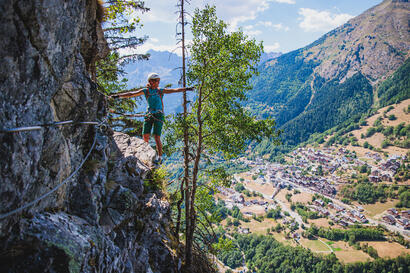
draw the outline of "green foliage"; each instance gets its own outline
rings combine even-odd
[[[305,61],[301,50],[298,50],[285,54],[276,59],[274,64],[270,65],[264,65],[259,68],[260,73],[258,77],[254,78],[254,88],[249,94],[250,99],[259,102],[272,106],[277,112],[274,116],[277,120],[279,125],[281,125],[302,113],[306,106],[309,102],[312,92],[309,84],[313,70],[318,64],[312,61]]]
[[[406,190],[399,193],[399,203],[395,206],[400,208],[402,207],[406,208],[410,208],[410,189],[406,189]]]
[[[342,202],[346,202],[349,200],[353,200],[358,201],[365,204],[372,203],[394,197],[392,192],[393,186],[390,186],[383,184],[376,185],[368,182],[359,182],[352,185],[347,185],[342,188],[340,192],[343,197]]]
[[[382,117],[378,117],[374,123],[373,124],[374,128],[375,127],[382,125],[381,120],[382,122]]]
[[[213,154],[219,153],[228,158],[241,153],[250,140],[260,141],[265,137],[277,138],[278,133],[275,129],[275,123],[272,119],[262,120],[256,120],[243,108],[241,102],[246,102],[245,92],[251,88],[249,81],[255,71],[254,66],[260,56],[262,49],[262,45],[250,40],[241,32],[228,32],[226,24],[216,18],[214,7],[207,6],[203,11],[196,10],[192,25],[193,40],[191,48],[191,55],[189,61],[188,78],[189,84],[196,86],[197,98],[192,107],[192,111],[187,118],[190,128],[191,143],[201,143],[203,151]],[[180,139],[184,122],[182,118],[177,116],[173,128],[168,136]],[[177,145],[175,150],[182,150]]]
[[[239,183],[235,185],[235,190],[238,192],[243,192],[245,189],[244,185],[240,183]]]
[[[382,230],[377,229],[373,228],[351,228],[346,230],[342,229],[333,229],[317,228],[314,224],[308,229],[306,231],[309,237],[314,236],[318,236],[324,238],[334,241],[342,240],[348,242],[364,241],[368,240],[373,241],[381,240],[385,240]]]
[[[272,209],[268,210],[268,212],[266,214],[266,218],[270,218],[277,219],[282,218],[281,211],[280,207],[275,208],[277,209]]]
[[[127,78],[122,78],[125,74],[122,69],[122,67],[119,63],[120,58],[118,52],[112,52],[103,59],[96,62],[96,77],[99,88],[104,94],[109,95],[124,91],[127,87]],[[136,99],[117,99],[117,100],[108,100],[108,106],[110,110],[118,114],[109,114],[109,121],[110,127],[114,128],[117,131],[123,132],[133,136],[142,134],[142,121],[124,116],[133,113],[138,104]],[[117,115],[119,114],[125,114],[125,115]]]
[[[154,169],[149,177],[147,177],[144,181],[144,191],[147,192],[151,192],[161,190],[162,192],[166,192],[166,182],[167,184],[169,174],[165,168],[159,167],[161,168]]]
[[[221,220],[226,219],[229,214],[229,208],[228,210],[225,206],[225,202],[223,200],[219,200],[215,208],[216,209],[211,211],[214,212],[215,212],[217,217],[219,217]]]
[[[366,165],[362,165],[359,169],[360,173],[366,173],[372,169],[367,165],[365,164]]]
[[[226,265],[232,268],[235,268],[241,266],[243,262],[243,259],[241,251],[236,248],[233,249],[228,251],[223,251],[218,254],[218,258]]]
[[[392,126],[388,126],[382,131],[383,135],[388,136],[392,135],[394,130],[394,127]]]
[[[149,10],[145,6],[143,1],[137,0],[130,1],[126,0],[118,0],[114,1],[108,1],[106,7],[106,20],[103,25],[104,31],[104,35],[112,52],[116,52],[121,49],[134,49],[143,44],[147,40],[148,36],[141,37],[137,37],[136,31],[142,26],[140,18],[132,14],[135,12],[145,12]],[[148,55],[133,53],[121,55],[119,61],[122,63],[127,63],[148,58]]]
[[[319,218],[318,212],[314,211],[311,211],[308,207],[301,203],[297,202],[296,204],[292,203],[292,204],[297,212],[300,216],[305,217],[308,219],[315,219]]]
[[[187,73],[187,81],[189,86],[195,86],[195,99],[189,106],[189,112],[184,115],[175,115],[167,128],[166,143],[170,144],[167,153],[180,152],[186,150],[184,162],[189,162],[184,165],[189,175],[184,176],[185,184],[185,208],[187,216],[185,220],[186,234],[186,260],[190,261],[192,245],[206,232],[196,232],[197,228],[205,222],[197,220],[197,209],[205,218],[207,210],[201,210],[197,198],[199,186],[203,188],[202,198],[205,199],[210,196],[210,188],[214,189],[221,184],[221,176],[225,182],[227,177],[223,165],[219,170],[218,177],[214,177],[213,172],[208,168],[211,163],[209,158],[215,155],[226,160],[234,157],[244,151],[250,141],[259,141],[265,138],[278,138],[279,133],[275,128],[275,123],[273,119],[258,120],[245,110],[242,103],[246,101],[245,92],[251,88],[249,81],[255,72],[255,66],[259,59],[262,51],[262,44],[250,39],[241,31],[231,32],[226,24],[217,18],[215,7],[206,6],[203,10],[196,9],[192,21],[192,42],[190,46],[190,54]],[[243,217],[238,208],[234,207],[230,213],[234,217],[233,224],[237,225]],[[180,141],[188,136],[188,142]],[[214,223],[212,219],[204,223]]]
[[[389,146],[390,145],[390,141],[389,141],[386,139],[385,138],[382,142],[381,146],[383,149]]]
[[[405,272],[410,264],[410,255],[399,257],[395,259],[378,259],[373,262],[369,262],[349,264],[345,265],[339,262],[334,254],[326,256],[316,255],[307,249],[300,247],[296,247],[286,246],[278,242],[271,236],[241,235],[236,235],[236,240],[240,248],[245,254],[247,266],[253,272],[271,273],[278,272],[301,272],[324,273],[345,273],[366,272],[370,273],[383,272],[393,272],[391,273]],[[234,254],[229,255],[236,258],[235,266],[239,267],[242,260],[238,253]],[[229,265],[233,265],[233,261],[230,261]],[[228,259],[224,255],[224,260]]]
[[[376,129],[375,127],[372,127],[368,128],[366,133],[366,137],[370,137],[376,133]]]
[[[375,250],[372,246],[368,246],[368,244],[366,243],[362,245],[361,248],[364,252],[370,254],[368,255],[375,259],[379,258],[378,254],[376,248]]]
[[[390,120],[395,120],[398,118],[393,114],[391,115],[389,115],[388,118]]]
[[[379,96],[381,106],[386,106],[392,104],[397,103],[406,99],[410,98],[410,79],[408,75],[410,74],[410,59],[407,59],[401,67],[390,77],[381,84],[378,88],[377,92]]]

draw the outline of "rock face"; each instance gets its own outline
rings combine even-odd
[[[368,10],[362,14],[350,20],[342,26],[326,34],[319,41],[315,42],[312,46],[308,46],[304,53],[306,60],[319,61],[320,65],[314,71],[323,78],[328,79],[339,77],[343,81],[351,77],[358,72],[362,73],[373,85],[384,79],[391,74],[404,63],[410,51],[410,40],[409,25],[410,15],[409,11],[410,7],[408,1],[402,0],[386,0],[378,5]]]
[[[46,193],[66,179],[80,164],[90,149],[95,136],[96,144],[88,159],[78,173],[54,193],[21,212],[0,220],[0,272],[172,272],[177,271],[175,258],[170,248],[172,240],[169,229],[169,205],[159,197],[160,193],[144,189],[143,183],[151,174],[151,164],[156,152],[141,140],[88,125],[46,127],[40,130],[15,133],[0,133],[0,215],[16,209]],[[0,1],[0,63],[0,128],[9,128],[36,125],[68,120],[81,121],[102,121],[106,113],[104,97],[98,93],[91,78],[93,62],[107,53],[108,47],[103,37],[100,23],[96,19],[97,0],[25,0]]]

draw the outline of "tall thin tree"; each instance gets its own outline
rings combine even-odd
[[[177,203],[177,213],[176,230],[175,232],[178,239],[179,239],[179,233],[181,226],[181,218],[182,214],[181,205],[185,198],[185,206],[189,205],[189,200],[186,199],[190,197],[189,190],[189,147],[188,126],[186,121],[187,113],[187,95],[185,90],[183,93],[183,109],[184,131],[184,147],[183,151],[184,165],[184,172],[183,179],[180,185],[180,191],[181,197]],[[186,13],[185,8],[185,3],[190,3],[186,0],[179,0],[177,5],[179,9],[178,25],[182,26],[181,27],[181,32],[177,31],[177,35],[181,37],[179,43],[181,43],[182,59],[182,74],[181,78],[183,87],[186,88],[186,56],[185,33],[185,28],[186,22],[185,17]],[[185,212],[187,213],[187,209]]]

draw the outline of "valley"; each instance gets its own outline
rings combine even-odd
[[[248,166],[249,171],[234,174],[231,188],[219,188],[219,192],[215,195],[215,203],[222,204],[228,209],[236,212],[221,222],[228,234],[251,234],[271,236],[280,243],[294,247],[301,246],[319,255],[328,255],[332,253],[343,263],[364,262],[378,257],[385,258],[395,258],[401,255],[410,254],[409,244],[410,240],[410,211],[408,205],[400,207],[400,196],[410,191],[410,179],[399,173],[409,165],[409,150],[393,146],[381,148],[383,138],[372,139],[372,145],[380,150],[335,143],[331,145],[312,143],[297,148],[284,156],[285,161],[281,163],[274,163],[261,158],[251,159],[244,157],[236,159],[235,163]],[[372,124],[381,117],[384,126],[396,126],[404,122],[404,129],[410,122],[409,115],[406,110],[410,100],[406,100],[396,105],[379,109],[376,113],[365,120],[367,124]],[[329,229],[343,231],[368,229],[379,232],[379,239],[338,240],[322,237],[323,233],[310,231],[319,229],[324,231]],[[360,136],[372,126],[364,125],[350,133]],[[382,116],[396,115],[397,119],[392,121]],[[334,136],[330,135],[325,137],[326,142]],[[360,140],[362,146],[365,140]]]

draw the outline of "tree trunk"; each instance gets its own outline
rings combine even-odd
[[[191,203],[189,169],[189,144],[187,118],[187,95],[185,90],[183,93],[183,105],[184,113],[183,111],[184,123],[184,148],[183,152],[184,162],[184,175],[182,183],[185,187],[185,194],[181,191],[181,195],[185,197],[185,220],[186,224],[185,229],[186,235],[190,233],[191,226],[190,207]],[[180,15],[181,23],[182,30],[181,31],[182,39],[181,37],[182,47],[182,83],[184,88],[186,88],[186,77],[185,54],[185,17],[184,4],[185,0],[180,0],[181,11]],[[189,238],[193,237],[186,236],[185,262],[187,270],[191,267],[192,261],[192,242]],[[179,212],[178,219],[181,219],[180,210]],[[184,188],[181,185],[181,190]]]
[[[198,101],[197,115],[198,129],[198,142],[196,150],[195,159],[192,174],[192,186],[190,200],[189,217],[189,226],[186,233],[186,254],[190,254],[186,256],[186,261],[187,269],[189,270],[192,263],[192,249],[195,227],[196,229],[196,218],[195,201],[195,197],[197,186],[197,180],[199,169],[199,165],[201,157],[203,136],[202,127],[202,119],[201,115],[202,111],[202,88],[199,88]]]

